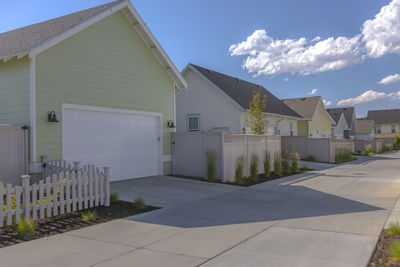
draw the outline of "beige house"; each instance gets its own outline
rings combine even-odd
[[[375,138],[393,138],[396,136],[400,136],[400,109],[392,109],[388,110],[376,110],[368,111],[367,119],[375,121]]]
[[[297,129],[298,135],[308,136],[312,138],[327,138],[331,137],[332,126],[335,125],[335,122],[326,110],[321,97],[319,96],[314,96],[314,97],[283,99],[282,101],[292,109],[302,116],[305,119],[302,121],[298,121]]]
[[[357,119],[356,136],[356,140],[373,140],[374,138],[374,126],[375,124],[374,120],[370,120],[363,118],[361,119]]]

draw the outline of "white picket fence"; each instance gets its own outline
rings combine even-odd
[[[15,223],[19,223],[24,217],[25,220],[49,217],[60,215],[74,211],[90,208],[101,205],[110,206],[110,170],[107,166],[101,170],[93,165],[86,165],[81,167],[79,162],[74,162],[73,167],[65,161],[61,161],[44,162],[43,167],[43,179],[38,183],[30,185],[30,175],[25,175],[21,176],[23,182],[21,186],[15,186],[8,184],[4,187],[2,182],[0,182],[0,227],[4,226],[4,221],[6,218],[6,225],[11,225],[15,215]]]

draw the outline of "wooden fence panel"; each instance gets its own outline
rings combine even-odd
[[[10,183],[14,185],[21,185],[22,181],[20,176],[27,174],[29,170],[28,153],[28,128],[26,127],[6,125],[0,125],[0,181],[6,183]]]

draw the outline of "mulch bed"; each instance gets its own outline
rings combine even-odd
[[[395,241],[399,241],[400,243],[400,235],[392,234],[384,230],[383,230],[381,234],[380,238],[377,244],[374,252],[371,258],[370,262],[368,266],[371,267],[396,267],[400,266],[398,261],[392,258],[390,251],[390,248],[391,244]]]
[[[112,203],[109,207],[101,206],[80,211],[70,213],[54,217],[41,219],[35,221],[37,226],[35,235],[29,239],[23,239],[17,236],[14,232],[14,226],[9,226],[0,228],[0,248],[24,242],[30,240],[41,238],[83,228],[89,226],[106,222],[117,219],[142,213],[158,209],[158,207],[147,206],[145,209],[137,209],[132,203],[119,200]],[[86,222],[82,220],[82,213],[83,213],[89,211],[96,211],[96,220]]]
[[[257,182],[250,179],[244,179],[244,183],[242,184],[238,184],[234,182],[229,181],[225,182],[220,181],[222,180],[217,180],[213,181],[207,180],[201,177],[183,176],[179,175],[174,177],[182,178],[187,179],[192,179],[205,182],[215,183],[233,185],[237,186],[248,187],[253,185],[270,181],[277,179],[283,178],[289,176],[306,172],[311,171],[314,169],[308,169],[307,171],[303,170],[300,171],[296,173],[290,173],[278,176],[273,173],[271,173],[270,177],[264,177],[262,174],[258,176]]]

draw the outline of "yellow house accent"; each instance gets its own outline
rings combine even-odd
[[[298,135],[307,136],[317,138],[327,138],[331,137],[332,131],[332,125],[336,124],[325,108],[321,96],[313,96],[315,97],[300,98],[284,99],[283,102],[300,115],[305,119],[302,121],[298,121],[297,125],[298,131]]]

